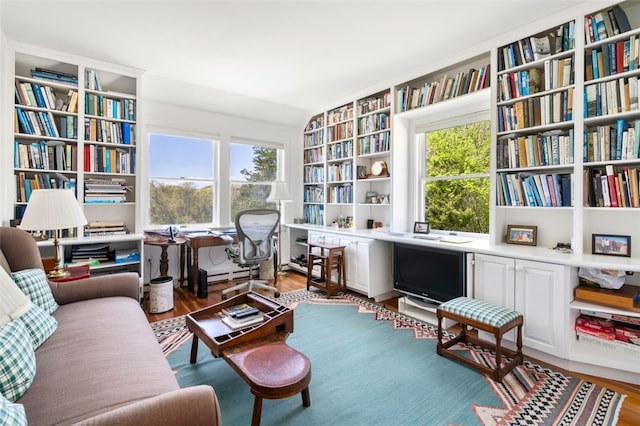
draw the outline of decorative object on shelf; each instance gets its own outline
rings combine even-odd
[[[552,250],[563,253],[571,253],[573,252],[572,248],[571,243],[563,242],[558,242],[552,249]]]
[[[384,161],[377,161],[371,165],[371,176],[369,177],[388,177],[389,175],[388,167],[386,162]]]
[[[368,167],[359,165],[358,167],[357,165],[357,178],[360,179],[365,179],[368,177],[368,173],[367,168]]]
[[[377,198],[378,194],[377,191],[371,190],[373,191],[367,191],[365,195],[365,199],[364,202],[370,204],[376,204],[377,202]]]
[[[423,222],[416,221],[414,224],[413,232],[419,234],[428,234],[430,230],[429,227],[429,222]]]
[[[379,194],[377,197],[377,203],[380,204],[389,204],[389,194]]]
[[[278,236],[277,240],[278,246],[278,269],[277,273],[280,277],[288,275],[282,269],[281,253],[282,225],[282,203],[293,201],[288,191],[287,185],[285,181],[273,181],[271,191],[267,200],[269,202],[278,202],[278,210],[280,214],[280,219],[278,223]]]
[[[628,257],[631,257],[631,236],[625,235],[592,234],[592,254]]]
[[[507,229],[507,233],[506,242],[510,244],[530,245],[533,246],[537,245],[537,226],[521,225],[508,225]]]
[[[24,215],[20,226],[22,229],[34,231],[36,230],[43,231],[54,230],[55,267],[47,276],[53,278],[58,278],[68,276],[70,272],[64,271],[59,249],[59,244],[58,235],[61,230],[71,228],[77,228],[88,223],[72,190],[66,189],[40,189],[32,192]]]

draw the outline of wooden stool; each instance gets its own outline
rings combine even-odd
[[[517,311],[470,298],[464,297],[458,297],[442,304],[437,308],[438,328],[438,335],[437,354],[455,359],[490,376],[497,382],[501,382],[504,376],[512,370],[515,366],[523,364],[522,343],[522,334],[523,316]],[[486,349],[495,351],[495,358],[496,368],[492,369],[448,349],[459,342],[475,344]],[[442,344],[442,318],[447,318],[460,323],[461,330],[458,336]],[[502,338],[505,333],[517,326],[517,351],[502,347]],[[467,325],[491,333],[495,336],[495,346],[467,333]],[[510,357],[511,361],[502,366],[502,352]]]
[[[345,246],[316,243],[308,243],[307,290],[312,286],[318,287],[326,292],[326,297],[330,298],[331,294],[337,292],[346,290],[345,248]],[[316,279],[313,275],[313,269],[314,265],[320,265],[320,277]],[[332,278],[332,274],[335,269],[338,279],[334,282]]]
[[[303,407],[310,407],[310,399],[309,386],[311,378],[311,362],[305,355],[290,347],[283,341],[279,341],[249,348],[235,353],[225,354],[225,358],[231,367],[249,384],[251,391],[255,396],[251,426],[256,426],[260,424],[262,405],[262,399],[283,399],[301,392]]]

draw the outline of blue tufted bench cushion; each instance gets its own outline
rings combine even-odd
[[[448,301],[440,305],[438,309],[466,318],[495,327],[501,328],[521,315],[517,311],[507,308],[502,307],[486,302],[466,297],[459,297]]]

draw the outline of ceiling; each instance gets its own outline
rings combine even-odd
[[[478,0],[348,1],[333,0],[317,1],[242,1],[182,1],[108,0],[58,1],[0,0],[1,28],[8,39],[145,70],[145,76],[178,88],[185,82],[213,95],[209,99],[227,99],[224,105],[214,105],[212,109],[237,108],[241,115],[251,115],[251,104],[259,105],[263,116],[266,108],[306,116],[311,112],[327,109],[357,93],[385,82],[394,83],[399,76],[413,77],[431,61],[464,50],[535,20],[587,0],[524,0],[482,1]]]

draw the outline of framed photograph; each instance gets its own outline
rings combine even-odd
[[[418,221],[414,222],[414,227],[413,232],[419,234],[428,234],[429,232],[429,222],[416,222]]]
[[[631,237],[623,235],[592,234],[592,254],[628,257],[631,257]]]
[[[530,245],[534,246],[537,245],[537,226],[521,225],[508,225],[506,242],[510,244]]]

